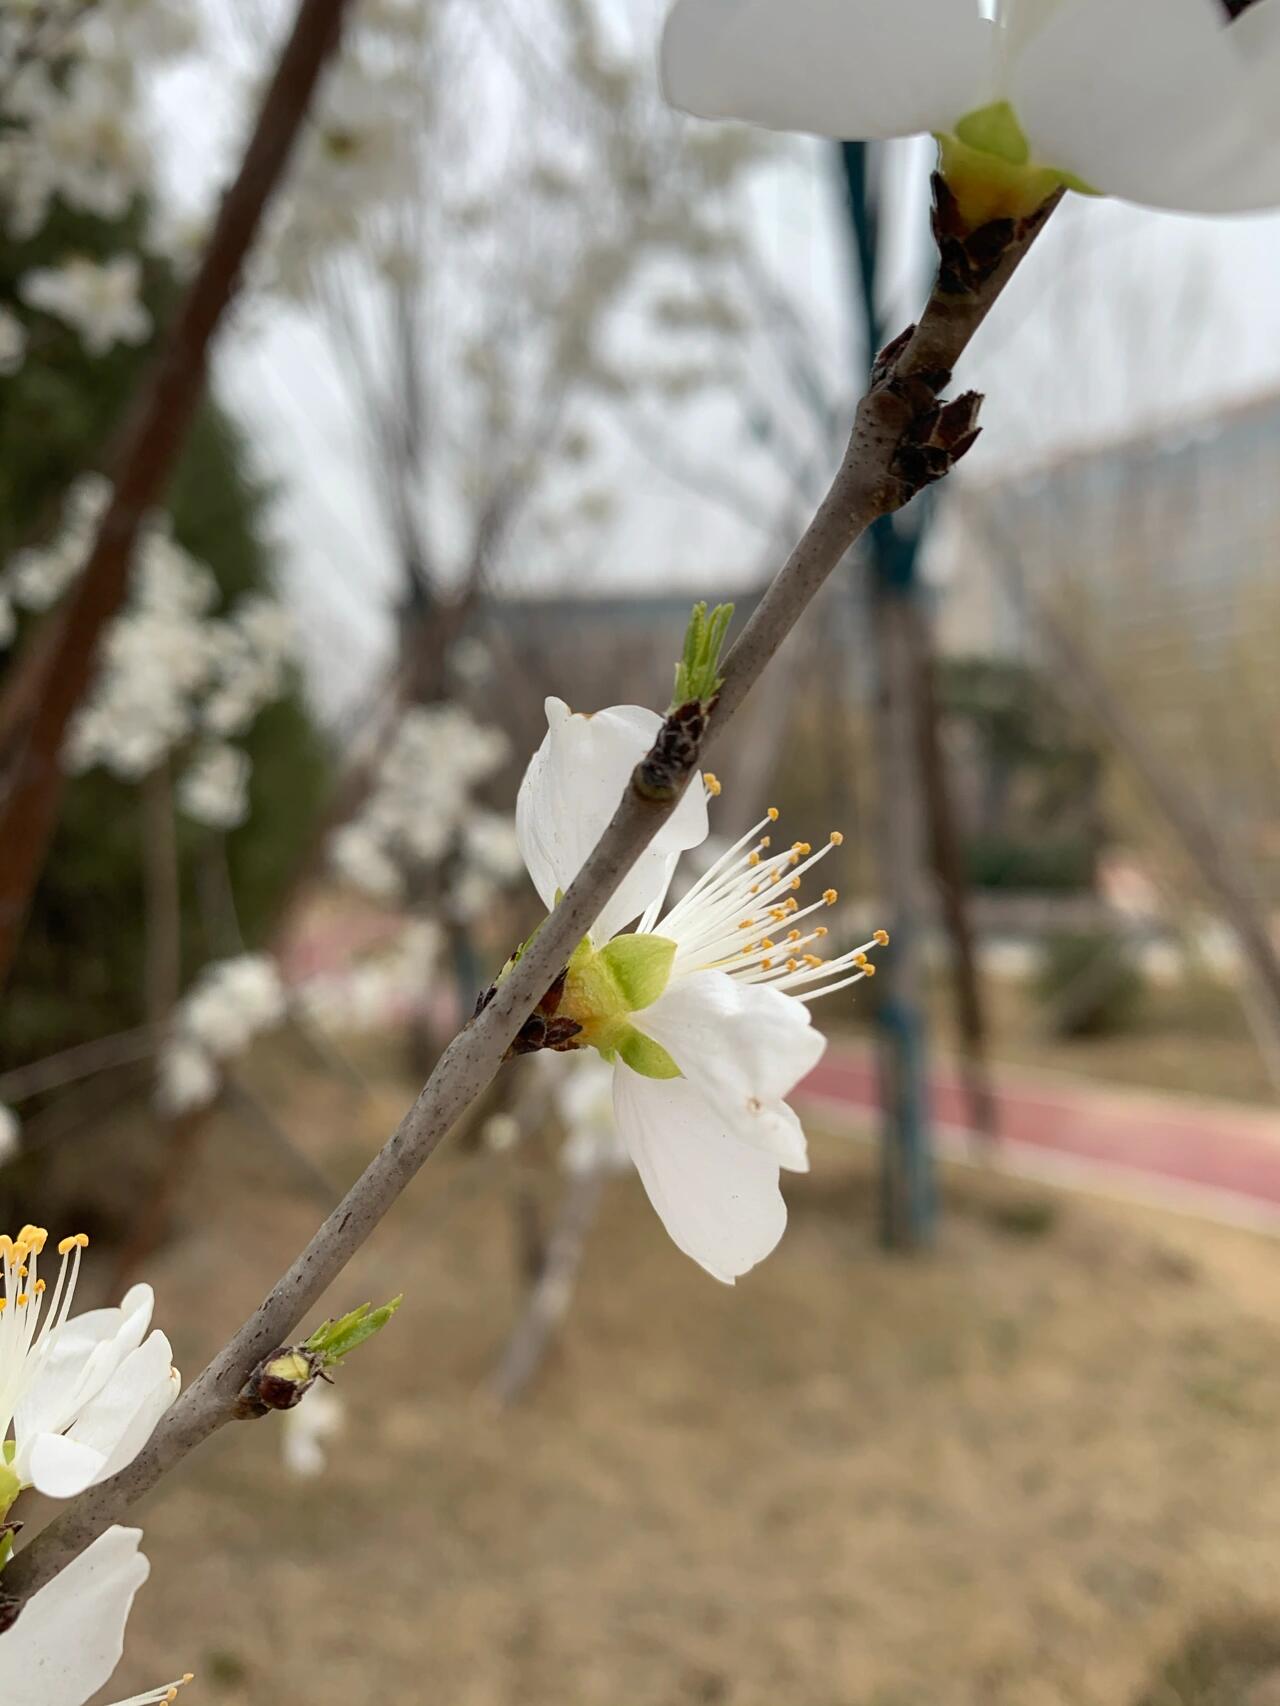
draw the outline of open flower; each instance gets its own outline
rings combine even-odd
[[[0,1441],[5,1443],[0,1469],[0,1517],[26,1485],[57,1498],[72,1497],[126,1467],[140,1451],[180,1388],[167,1337],[157,1330],[147,1335],[155,1299],[149,1285],[131,1287],[119,1308],[96,1309],[72,1318],[70,1312],[86,1235],[64,1238],[58,1246],[61,1263],[51,1291],[38,1271],[48,1235],[43,1228],[25,1226],[15,1239],[0,1234]]]
[[[149,1575],[149,1562],[138,1549],[142,1530],[112,1526],[34,1596],[13,1624],[0,1637],[0,1698],[9,1706],[83,1706],[112,1675],[121,1657],[126,1624],[136,1592]],[[189,1675],[121,1703],[117,1706],[155,1706],[174,1699],[178,1688],[191,1679]]]
[[[837,137],[879,139],[931,131],[941,139],[943,171],[971,220],[1029,212],[1059,186],[1086,188],[1157,207],[1212,213],[1249,211],[1280,205],[1280,0],[1107,0],[675,0],[661,48],[664,85],[672,104],[706,118],[735,118],[770,127]]]
[[[612,1067],[616,1126],[674,1243],[715,1276],[730,1284],[775,1248],[787,1222],[779,1169],[807,1170],[805,1133],[785,1098],[816,1064],[826,1044],[812,1026],[807,1002],[869,976],[868,944],[826,962],[812,949],[828,932],[812,918],[837,899],[834,889],[804,906],[798,893],[804,874],[841,842],[836,834],[816,853],[804,842],[774,853],[770,833],[774,809],[711,867],[679,902],[661,914],[679,851],[705,838],[707,821],[703,779],[699,778],[570,960],[557,1014],[578,1024],[577,1046],[593,1046]],[[616,707],[592,717],[571,714],[559,700],[547,703],[549,731],[522,784],[516,812],[522,850],[544,901],[567,888],[616,807],[634,767],[656,736],[661,719],[637,707]],[[621,933],[643,908],[635,933]]]

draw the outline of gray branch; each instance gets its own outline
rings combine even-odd
[[[23,1601],[45,1584],[196,1447],[232,1418],[238,1392],[256,1365],[284,1343],[336,1279],[462,1114],[495,1075],[509,1047],[638,857],[674,810],[697,765],[706,733],[721,734],[817,592],[871,523],[907,502],[923,482],[946,471],[949,450],[962,455],[970,439],[949,444],[947,410],[939,417],[937,394],[1051,212],[1051,201],[1037,218],[1010,229],[993,265],[990,256],[967,288],[935,286],[920,322],[885,352],[857,412],[849,445],[825,500],[725,660],[723,686],[704,731],[701,718],[681,731],[687,738],[676,748],[670,720],[650,757],[641,763],[602,838],[563,898],[489,1002],[451,1043],[401,1124],[261,1304],[168,1412],[140,1456],[112,1479],[86,1492],[18,1556],[5,1571],[4,1590]],[[952,407],[972,425],[977,399],[964,399]]]

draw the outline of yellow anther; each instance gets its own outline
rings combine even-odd
[[[26,1307],[30,1301],[30,1294],[24,1291],[19,1293],[15,1301],[19,1307]]]
[[[7,1298],[0,1297],[0,1313],[2,1313],[7,1306]]]
[[[778,821],[780,814],[778,808],[771,806],[767,809],[767,817],[772,822]]]
[[[754,868],[760,864],[760,854],[754,850],[748,857],[747,864]]]
[[[793,928],[788,934],[788,941],[794,942],[800,939],[801,933],[798,928]]]
[[[838,899],[838,892],[834,888],[830,888],[823,892],[822,898],[827,905],[834,905]]]
[[[798,910],[798,902],[793,898],[789,898],[785,904],[783,909],[786,914],[793,913]]]
[[[806,857],[812,851],[810,843],[798,841],[792,845],[792,852]]]
[[[703,779],[707,792],[712,797],[718,797],[722,791],[722,785],[717,777],[712,772],[703,772]]]
[[[748,929],[753,927],[756,921],[752,918],[748,917],[740,921],[737,927],[740,929]]]
[[[42,1295],[47,1289],[46,1282],[42,1279],[37,1279],[33,1288],[36,1295]]]
[[[761,885],[759,884],[753,884],[748,892],[753,896],[759,893]]]
[[[877,929],[873,934],[874,941],[879,945],[883,947],[888,946],[890,940],[889,933],[883,929]]]
[[[773,961],[771,958],[766,958],[761,961],[761,969],[766,970],[772,969]]]
[[[761,838],[760,846],[763,848],[768,848],[771,844],[771,837],[765,836]]]
[[[39,1255],[43,1250],[49,1234],[46,1229],[28,1224],[21,1229],[15,1242],[23,1251]]]
[[[864,967],[869,963],[867,955],[862,952],[858,952],[854,957],[853,963],[860,967]]]
[[[771,950],[775,947],[775,943],[770,939],[766,937],[761,940],[759,947],[764,950]]]
[[[801,961],[793,957],[787,960],[787,971],[793,973],[799,970]]]
[[[806,965],[812,968],[816,968],[822,966],[824,962],[821,957],[813,954],[805,954],[804,959]]]
[[[813,933],[816,937],[821,938],[827,936],[829,932],[828,928],[824,926],[818,926]]]
[[[786,907],[776,907],[770,909],[770,916],[777,922],[785,921],[788,914]]]
[[[801,878],[798,876],[792,878],[788,886],[793,890],[799,890],[801,887]]]
[[[862,969],[862,975],[868,978],[873,977],[876,973],[876,966],[869,962]]]
[[[836,829],[829,833],[829,840],[830,844],[838,847],[844,844],[844,834]]]
[[[87,1234],[79,1233],[65,1238],[60,1241],[57,1247],[59,1255],[65,1255],[77,1247],[82,1249],[88,1247],[89,1239]]]

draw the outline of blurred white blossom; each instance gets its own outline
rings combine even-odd
[[[211,828],[225,831],[238,827],[248,816],[248,784],[252,769],[252,761],[242,749],[223,743],[203,746],[196,754],[180,779],[176,791],[176,804],[186,816]]]
[[[218,737],[199,749],[179,788],[179,805],[189,816],[219,828],[236,827],[247,811],[248,756],[226,745],[226,737],[245,732],[262,709],[286,690],[292,631],[288,616],[265,594],[248,594],[225,618],[209,614],[218,599],[218,586],[209,570],[183,550],[158,521],[146,529],[137,552],[129,606],[113,621],[102,644],[97,680],[71,726],[63,759],[74,773],[101,765],[124,780],[139,780],[179,745],[208,731]],[[40,595],[48,603],[78,571],[84,555],[77,538],[74,549],[60,539],[33,562],[15,561],[15,588],[20,596],[38,569]]]
[[[244,1052],[258,1035],[275,1028],[284,1018],[287,1005],[284,987],[274,960],[263,954],[247,954],[208,964],[175,1011],[159,1061],[157,1102],[170,1116],[206,1106],[215,1098],[221,1078],[221,1067]]]
[[[346,1420],[345,1404],[339,1394],[319,1382],[307,1394],[304,1401],[281,1413],[281,1454],[286,1470],[299,1479],[314,1479],[324,1472],[327,1461],[327,1446],[343,1432]]]
[[[20,1121],[14,1111],[7,1104],[0,1103],[0,1164],[12,1158],[20,1149]]]
[[[0,306],[0,377],[10,377],[21,369],[26,354],[27,340],[25,329],[16,315],[6,307]]]
[[[361,814],[331,837],[329,852],[336,871],[373,898],[393,901],[412,891],[416,880],[433,871],[440,875],[447,910],[459,920],[482,916],[500,891],[519,881],[522,865],[512,818],[477,804],[473,794],[499,771],[510,750],[505,736],[498,729],[480,724],[463,707],[442,703],[406,710],[379,765],[375,782]]]
[[[563,1061],[548,1059],[550,1070],[556,1071],[554,1101],[565,1135],[559,1158],[562,1169],[572,1175],[601,1171],[628,1172],[634,1163],[619,1134],[613,1107],[614,1070],[593,1051],[578,1051]]]
[[[134,345],[144,342],[153,327],[150,314],[140,299],[141,263],[136,255],[119,255],[101,264],[83,256],[74,256],[57,267],[35,268],[23,275],[18,285],[19,293],[28,304],[64,321],[78,333],[89,355],[103,355],[118,343]]]
[[[55,604],[82,571],[98,524],[107,507],[112,491],[110,482],[95,473],[77,478],[69,489],[64,505],[61,530],[48,544],[21,549],[13,556],[6,579],[13,601],[21,607],[40,612]]]
[[[383,1029],[402,1021],[407,1015],[420,1010],[425,992],[429,990],[439,959],[443,939],[437,925],[429,920],[417,920],[403,930],[390,950],[338,970],[315,974],[298,987],[295,994],[306,1016],[325,1030],[338,1034],[350,1034]]]

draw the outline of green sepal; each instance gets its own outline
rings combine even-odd
[[[681,1071],[672,1058],[662,1046],[629,1026],[616,1045],[617,1056],[633,1071],[646,1078],[666,1080],[682,1077]]]
[[[22,1483],[16,1472],[6,1464],[0,1467],[0,1521],[4,1518],[22,1489]]]
[[[964,116],[955,127],[955,136],[972,149],[994,156],[1013,166],[1027,166],[1031,157],[1029,143],[1009,101],[1000,101],[974,111]]]
[[[397,1311],[403,1299],[403,1294],[376,1308],[367,1302],[342,1317],[324,1322],[304,1343],[303,1349],[314,1354],[326,1369],[335,1366],[353,1350],[380,1331]]]
[[[671,939],[649,934],[633,934],[615,937],[600,951],[599,958],[606,968],[628,1012],[638,1011],[652,1004],[667,988],[676,951],[676,943]]]
[[[1032,160],[1029,143],[1012,107],[1006,102],[997,102],[964,115],[951,133],[938,133],[941,173],[971,229],[997,218],[1028,218],[1063,188],[1094,197],[1102,193],[1073,173]]]

